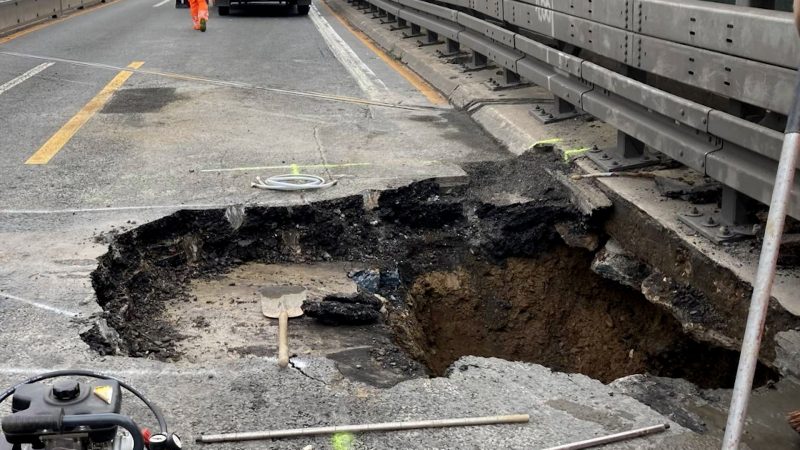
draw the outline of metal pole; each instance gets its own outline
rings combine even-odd
[[[549,448],[544,450],[576,450],[585,449],[616,442],[632,439],[666,431],[671,426],[668,424],[658,424],[660,425],[651,426],[623,432],[611,435],[603,436],[586,440]]]
[[[197,442],[202,443],[232,442],[250,440],[258,440],[331,434],[345,432],[355,433],[359,432],[392,431],[414,429],[452,427],[500,424],[523,423],[529,422],[529,414],[519,414],[517,415],[509,415],[467,418],[428,420],[404,422],[394,422],[371,424],[333,426],[323,427],[313,427],[270,431],[234,433],[211,435],[203,435],[197,438]]]
[[[738,449],[743,431],[752,384],[762,338],[764,325],[769,304],[787,208],[790,202],[793,183],[800,146],[800,107],[800,82],[795,89],[794,100],[788,120],[775,182],[757,271],[748,316],[726,428],[722,446],[723,450],[734,450]]]

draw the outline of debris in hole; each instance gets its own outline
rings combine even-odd
[[[380,310],[383,305],[380,299],[370,293],[362,291],[351,295],[336,294],[327,296],[320,301],[306,300],[303,304],[302,308],[307,315],[326,325],[363,325],[377,322],[381,316]]]
[[[646,278],[649,273],[647,266],[629,256],[615,239],[610,239],[600,251],[596,254],[591,266],[591,270],[603,277],[629,287],[640,290],[642,281]]]
[[[356,284],[359,288],[371,293],[377,292],[379,287],[381,276],[380,271],[376,269],[369,269],[365,270],[361,270],[349,273],[348,275]]]

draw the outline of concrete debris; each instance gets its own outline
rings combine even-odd
[[[95,317],[92,324],[86,329],[80,333],[81,338],[86,342],[101,355],[114,355],[120,353],[120,346],[121,340],[119,334],[112,328],[108,324],[105,318],[99,317]]]
[[[578,248],[582,248],[591,251],[596,251],[600,244],[600,238],[596,232],[586,230],[582,224],[570,223],[566,222],[555,224],[555,229],[568,246]]]
[[[670,419],[691,430],[703,434],[707,429],[707,425],[700,416],[690,410],[689,404],[699,407],[709,403],[703,396],[701,391],[693,384],[685,380],[672,378],[659,377],[643,374],[637,374],[618,379],[609,384],[610,387],[647,405]]]
[[[647,300],[666,309],[680,322],[684,330],[701,342],[707,342],[727,348],[735,348],[739,345],[734,339],[725,335],[713,327],[723,321],[722,316],[715,310],[713,305],[703,293],[691,286],[680,283],[655,270],[641,282],[641,291]]]
[[[788,375],[800,377],[800,361],[797,356],[800,355],[800,331],[796,330],[787,330],[789,331],[778,332],[775,337],[776,346],[775,347],[776,351],[775,366],[783,375]]]
[[[641,283],[649,274],[649,268],[644,264],[638,261],[626,252],[616,240],[611,239],[606,242],[604,247],[596,255],[591,265],[591,270],[601,276],[608,279],[633,288],[637,290],[641,289]]]
[[[721,195],[721,184],[714,182],[705,182],[697,185],[691,184],[672,178],[662,177],[660,176],[655,178],[655,183],[658,190],[664,197],[675,199],[680,199],[695,204],[704,204],[717,202]]]
[[[380,283],[380,271],[376,269],[368,269],[366,270],[362,270],[349,273],[348,277],[352,279],[360,289],[372,293],[378,292]]]
[[[335,294],[326,297],[321,301],[308,300],[303,303],[303,310],[306,315],[313,318],[325,325],[363,325],[377,322],[381,316],[382,301],[374,295],[363,291],[356,294],[348,295]]]
[[[584,214],[588,216],[596,216],[608,211],[613,207],[611,200],[599,189],[588,180],[580,180],[582,181],[571,180],[565,175],[556,171],[550,172],[556,180],[568,190],[571,202]]]

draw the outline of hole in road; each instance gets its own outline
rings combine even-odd
[[[294,355],[329,356],[344,375],[383,387],[423,373],[420,362],[431,375],[442,375],[460,356],[473,355],[539,363],[558,371],[582,373],[605,382],[636,373],[685,378],[703,387],[731,387],[739,354],[693,340],[673,317],[646,300],[641,293],[602,278],[589,269],[602,234],[600,227],[573,207],[566,191],[548,172],[562,167],[557,155],[544,151],[509,160],[468,165],[469,181],[446,188],[428,180],[397,189],[291,207],[249,207],[243,211],[243,220],[228,219],[240,215],[222,210],[181,211],[117,236],[91,276],[104,317],[81,336],[97,351],[171,360],[182,358],[193,360],[274,356],[276,325],[259,313],[259,293],[264,286],[295,285],[309,290],[312,311],[323,311],[332,299],[352,295],[356,280],[370,301],[341,308],[327,322],[349,323],[347,314],[379,317],[377,324],[326,326],[309,317],[290,321],[290,338]],[[772,373],[760,367],[758,379],[763,382]]]

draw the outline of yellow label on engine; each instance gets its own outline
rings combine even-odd
[[[98,386],[94,388],[93,393],[98,397],[110,405],[112,401],[113,391],[111,386],[106,385],[104,386]]]

